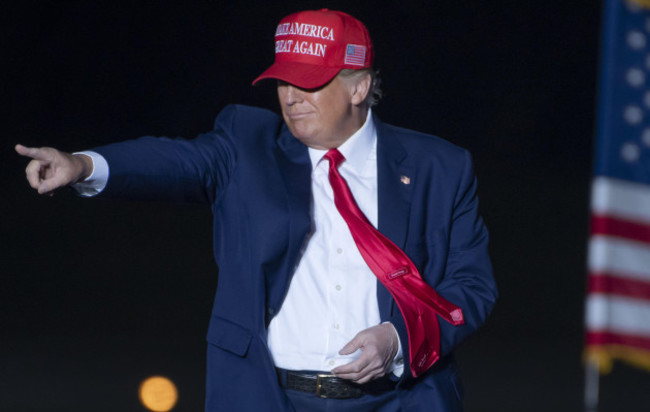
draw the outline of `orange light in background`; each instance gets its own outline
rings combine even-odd
[[[178,392],[176,387],[172,381],[165,377],[161,376],[151,376],[140,383],[139,392],[139,398],[143,405],[148,409],[155,412],[169,412],[175,405],[178,398]]]

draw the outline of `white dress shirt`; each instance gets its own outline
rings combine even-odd
[[[284,369],[328,371],[338,366],[351,362],[360,356],[360,351],[345,356],[338,353],[358,332],[380,323],[380,318],[377,297],[377,279],[361,256],[346,223],[339,213],[334,203],[333,192],[328,179],[329,162],[322,158],[327,151],[308,148],[312,164],[312,231],[293,277],[286,297],[280,310],[270,323],[268,331],[268,344],[276,366]],[[340,174],[344,177],[360,208],[372,224],[377,228],[378,210],[376,145],[376,131],[370,110],[364,125],[342,145],[338,149],[346,159],[339,168]],[[392,368],[394,374],[402,375],[401,346]]]

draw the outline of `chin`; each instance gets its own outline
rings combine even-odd
[[[306,138],[302,136],[296,135],[294,132],[294,137],[298,140],[305,145],[309,147],[313,147],[313,143],[312,139]]]
[[[312,141],[311,134],[306,131],[299,128],[293,127],[289,127],[289,129],[294,137],[298,140],[307,145],[308,145],[308,142]]]

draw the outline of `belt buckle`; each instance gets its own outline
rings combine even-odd
[[[316,385],[316,396],[320,398],[327,398],[327,395],[323,394],[321,394],[322,384],[321,379],[324,378],[332,378],[336,376],[332,374],[317,374]]]

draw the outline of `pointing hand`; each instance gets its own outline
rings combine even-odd
[[[37,190],[39,194],[47,194],[52,195],[54,190],[60,187],[77,182],[86,178],[92,173],[93,164],[91,158],[85,155],[73,155],[50,147],[32,148],[18,144],[15,147],[16,152],[32,159],[29,163],[26,169],[26,177],[31,187]]]

